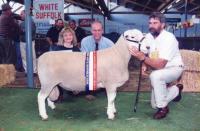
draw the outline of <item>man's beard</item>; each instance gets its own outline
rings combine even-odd
[[[58,30],[62,30],[63,26],[57,26],[57,28]]]
[[[155,37],[156,37],[160,34],[160,30],[159,29],[157,30],[154,28],[149,28],[150,33]]]

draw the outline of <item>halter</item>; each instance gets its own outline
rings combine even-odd
[[[140,50],[141,46],[141,43],[144,39],[145,38],[144,35],[140,41],[131,40],[127,38],[129,36],[124,36],[124,32],[123,35],[124,39],[127,39],[125,40],[132,42],[140,44],[139,45],[139,48],[138,48],[140,52],[141,48]]]
[[[143,38],[139,41],[131,40],[127,38],[129,36],[125,36],[123,32],[123,36],[127,41],[134,42],[140,44],[144,39],[146,37],[141,37]]]

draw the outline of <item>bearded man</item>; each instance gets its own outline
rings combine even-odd
[[[148,53],[149,52],[148,56],[147,56],[136,48],[132,47],[129,52],[135,57],[141,61],[147,66],[152,69],[152,71],[149,76],[151,83],[152,88],[151,97],[151,104],[154,109],[157,109],[157,111],[153,116],[154,119],[161,119],[166,117],[169,112],[169,108],[168,105],[170,101],[180,101],[181,97],[181,92],[183,88],[183,86],[179,84],[171,86],[167,86],[168,84],[177,80],[178,80],[181,75],[183,71],[183,62],[180,53],[177,39],[176,38],[173,34],[165,30],[165,19],[164,15],[158,12],[155,12],[150,15],[149,20],[149,32],[151,32],[146,35],[146,48],[148,45],[149,49]],[[141,69],[145,69],[147,68],[143,68]]]

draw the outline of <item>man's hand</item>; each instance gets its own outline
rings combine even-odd
[[[142,66],[142,76],[147,77],[150,75],[147,73],[147,65],[143,63]]]
[[[146,57],[144,53],[140,51],[135,47],[130,47],[129,50],[131,54],[132,55],[138,59],[138,60],[143,61],[145,58]]]

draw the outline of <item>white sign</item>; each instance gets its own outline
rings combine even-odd
[[[36,33],[41,34],[46,34],[48,30],[51,26],[52,20],[60,19],[60,18],[64,20],[64,0],[33,0],[33,4],[34,10],[33,8],[34,21],[36,24]]]

